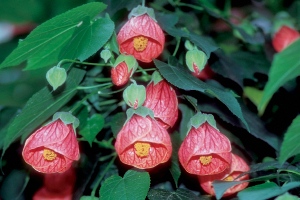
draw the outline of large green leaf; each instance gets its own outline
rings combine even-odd
[[[253,186],[246,189],[238,193],[238,198],[241,200],[254,200],[252,199],[259,200],[263,200],[278,196],[279,195],[284,193],[291,189],[295,188],[300,186],[300,182],[291,182],[287,183],[282,186],[281,187],[276,184],[273,182],[267,182],[262,184]]]
[[[72,37],[73,33],[76,29],[82,25],[83,21],[86,17],[93,18],[106,8],[105,4],[97,2],[87,4],[83,5],[66,12],[51,19],[42,24],[32,31],[24,40],[20,41],[18,46],[4,61],[0,66],[0,68],[3,68],[17,65],[24,61],[28,60],[28,65],[26,69],[35,69],[47,66],[56,63],[58,60],[58,56],[61,50],[68,41]]]
[[[114,30],[114,23],[108,18],[101,18],[96,20],[91,23],[88,17],[83,21],[83,24],[75,30],[72,38],[62,50],[59,59],[65,59],[69,58],[74,59],[78,58],[81,62],[86,59],[95,53],[108,41],[112,34]]]
[[[293,43],[281,52],[276,54],[275,54],[269,74],[269,79],[264,89],[264,91],[262,99],[258,108],[260,113],[264,113],[264,109],[275,92],[288,81],[293,79],[300,75],[300,61],[299,57],[300,47],[300,39],[299,39]]]
[[[48,87],[44,88],[32,96],[28,101],[25,106],[22,110],[14,119],[8,126],[6,134],[4,140],[3,153],[10,145],[12,143],[22,135],[22,141],[39,126],[55,113],[60,108],[68,102],[77,92],[76,86],[77,87],[81,81],[85,73],[84,71],[73,67],[68,76],[65,86],[61,92],[57,91],[59,93],[52,93]]]
[[[130,170],[128,170],[125,174],[123,178],[119,176],[115,175],[114,175],[107,179],[105,181],[102,185],[100,189],[100,199],[103,200],[143,200],[146,198],[150,185],[150,177],[148,173],[146,172],[141,172]]]
[[[172,57],[171,58],[168,64],[164,63],[158,60],[154,60],[155,65],[159,70],[163,77],[169,82],[175,86],[181,89],[189,91],[197,91],[211,95],[219,100],[228,107],[229,110],[240,119],[248,130],[250,130],[243,116],[240,105],[234,96],[232,92],[222,90],[206,83],[200,80],[193,76],[182,66]]]
[[[299,144],[300,138],[300,115],[298,115],[293,121],[291,125],[289,127],[286,133],[285,133],[283,142],[280,150],[279,161],[283,163],[284,162],[289,158],[297,154],[300,154],[300,142]]]
[[[149,200],[167,199],[168,200],[192,200],[190,199],[196,200],[200,200],[201,198],[197,196],[192,192],[188,190],[180,188],[174,192],[169,191],[161,189],[151,189],[149,192],[147,198],[148,196]]]
[[[171,165],[169,169],[170,172],[174,180],[176,187],[178,187],[178,181],[180,177],[181,173],[180,165],[179,162],[178,157],[178,153],[177,153],[180,147],[181,141],[180,134],[177,132],[175,132],[171,134],[172,148],[173,148],[172,153],[171,161]]]
[[[89,143],[91,147],[93,142],[97,135],[102,129],[104,126],[104,118],[102,115],[98,114],[94,114],[91,118],[87,119],[86,125],[81,129],[80,128],[79,134],[82,135]]]

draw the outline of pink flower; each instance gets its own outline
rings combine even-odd
[[[36,131],[26,140],[24,148],[22,153],[24,160],[36,170],[43,173],[54,173],[59,172],[61,173],[67,170],[71,167],[73,161],[78,160],[80,156],[78,143],[76,138],[75,133],[71,124],[66,125],[59,119],[42,127]]]
[[[122,62],[117,65],[117,66],[112,68],[111,71],[111,75],[112,81],[114,85],[119,86],[125,85],[128,81],[131,75],[132,70],[131,68],[131,71],[128,71],[128,67],[125,61]]]
[[[292,43],[300,37],[300,36],[299,32],[287,26],[282,26],[275,34],[272,41],[273,46],[276,51],[279,52],[283,50]]]
[[[205,122],[198,127],[199,128],[192,127],[180,147],[178,154],[180,163],[186,171],[192,174],[199,175],[209,175],[221,173],[225,170],[230,167],[231,161],[231,145],[229,140],[226,136],[221,133],[207,122]]]
[[[158,57],[162,52],[164,47],[165,39],[164,33],[160,27],[151,17],[146,14],[130,18],[128,22],[122,27],[117,36],[117,40],[119,45],[120,51],[122,54],[133,55],[136,59],[147,63]]]
[[[238,156],[234,154],[232,154],[232,160],[231,167],[227,170],[219,174],[203,176],[198,176],[198,179],[203,190],[210,194],[215,196],[214,188],[213,187],[212,182],[215,180],[236,181],[240,181],[247,180],[249,179],[249,175],[247,174],[238,178],[237,178],[241,173],[249,171],[250,169],[246,162],[241,158]],[[248,186],[248,182],[245,182],[231,187],[224,192],[223,197],[231,195],[237,192],[242,190]]]
[[[144,117],[134,114],[118,133],[115,144],[115,149],[118,154],[121,161],[126,164],[133,166],[137,168],[144,169],[152,168],[158,165],[158,164],[167,162],[171,156],[172,151],[172,147],[170,137],[167,131],[158,124],[155,120],[148,116]]]
[[[175,91],[167,81],[163,80],[155,84],[154,84],[153,80],[146,88],[146,99],[143,106],[144,106],[154,111],[154,116],[161,124],[164,128],[168,128],[173,126],[177,120],[178,116],[178,102],[177,97]]]

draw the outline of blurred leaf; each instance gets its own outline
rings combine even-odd
[[[172,176],[174,180],[176,186],[178,189],[178,181],[181,174],[181,171],[178,159],[178,153],[177,153],[179,149],[181,144],[181,140],[180,135],[178,132],[175,132],[171,134],[172,148],[171,165],[169,169]]]
[[[74,59],[78,58],[81,62],[82,61],[88,58],[99,50],[109,39],[113,33],[114,29],[114,22],[107,18],[102,18],[89,22],[92,20],[88,17],[83,20],[83,24],[75,30],[71,40],[70,39],[66,46],[62,48],[61,53],[59,56],[59,59]]]
[[[300,173],[300,169],[294,166],[289,164],[290,163],[283,163],[283,164],[278,161],[271,161],[267,162],[254,164],[250,166],[250,171],[247,172],[252,173],[259,171],[268,170],[277,169],[275,170],[279,171],[283,170],[282,171],[286,170],[293,171],[299,173]]]
[[[244,87],[244,96],[250,99],[253,104],[257,106],[258,106],[258,105],[261,100],[263,93],[264,92],[253,87]]]
[[[224,104],[225,104],[230,111],[240,119],[248,130],[249,130],[247,123],[244,118],[239,104],[236,99],[230,91],[225,91],[205,83],[193,76],[182,66],[173,58],[171,56],[170,63],[171,64],[167,64],[157,60],[154,60],[155,65],[159,70],[163,77],[169,82],[178,88],[183,89],[188,91],[193,90],[208,94],[213,96],[220,100]]]
[[[92,144],[97,135],[102,129],[104,126],[104,118],[102,115],[98,114],[94,114],[91,118],[87,119],[87,123],[81,130],[80,128],[79,134],[82,135],[89,143],[91,147],[92,145]]]
[[[93,18],[107,7],[103,3],[95,2],[92,3],[86,4],[73,9],[51,19],[39,26],[30,33],[24,40],[20,41],[18,46],[4,61],[0,66],[0,68],[3,68],[12,66],[17,65],[26,60],[28,60],[26,69],[36,69],[51,65],[58,62],[58,56],[62,48],[69,40],[72,36],[73,32],[84,22],[82,20],[87,17]]]
[[[300,182],[291,182],[287,183],[282,186],[281,187],[276,184],[273,182],[268,182],[250,187],[247,188],[238,193],[238,198],[241,200],[254,200],[252,199],[258,200],[262,200],[270,198],[275,197],[288,191],[289,190],[300,186]]]
[[[213,186],[216,196],[217,199],[221,199],[221,198],[226,190],[229,189],[229,188],[242,183],[246,182],[248,181],[223,181],[215,180],[217,181],[213,181]]]
[[[176,15],[168,14],[158,14],[156,18],[158,22],[162,28],[164,30],[170,35],[174,37],[184,37],[188,39],[192,42],[198,47],[202,50],[203,50],[209,59],[211,52],[212,52],[218,49],[218,48],[212,39],[208,37],[198,35],[194,33],[190,33],[190,32],[186,30],[182,30],[174,27],[178,20],[178,18]]]
[[[275,54],[269,74],[269,79],[264,89],[264,93],[262,99],[258,108],[259,112],[262,113],[264,112],[264,109],[275,92],[288,81],[295,78],[300,75],[300,60],[298,54],[299,51],[300,53],[300,39],[298,39],[298,40],[294,42],[281,52],[276,54]]]
[[[118,11],[124,8],[127,8],[128,11],[132,10],[132,9],[141,3],[140,0],[130,0],[132,1],[124,0],[102,0],[102,2],[106,4],[108,6],[107,8],[107,12],[112,16]]]
[[[125,173],[124,178],[116,175],[114,175],[107,179],[105,181],[102,185],[99,192],[100,192],[100,196],[101,200],[111,200],[109,199],[118,200],[122,200],[126,199],[131,200],[143,200],[146,198],[150,185],[150,177],[148,173],[149,172],[142,172],[130,170],[129,170]]]
[[[300,153],[300,142],[299,144],[300,138],[300,115],[298,115],[293,121],[284,135],[283,143],[282,143],[280,151],[279,160],[282,164],[283,163],[289,158],[295,155]]]
[[[44,88],[38,92],[30,98],[20,114],[17,115],[14,119],[9,125],[4,140],[3,154],[8,147],[18,138],[22,135],[22,141],[39,126],[44,122],[70,100],[77,92],[76,88],[81,81],[85,73],[83,70],[73,68],[68,75],[67,80],[65,84],[65,88],[59,88],[64,91],[60,92],[62,93],[51,93],[47,87]],[[61,90],[56,90],[58,92]]]
[[[187,134],[189,129],[187,125],[190,120],[193,115],[194,117],[195,111],[188,107],[188,106],[184,104],[180,104],[178,105],[180,112],[181,110],[182,116],[182,118],[180,122],[180,131],[179,129],[181,140],[183,140],[186,136]]]
[[[173,192],[161,189],[151,189],[149,192],[147,198],[148,196],[149,200],[167,199],[168,200],[200,200],[201,198],[197,196],[192,192],[188,190],[180,188],[175,191],[177,192]]]
[[[120,113],[115,114],[112,119],[111,122],[111,127],[113,134],[116,139],[117,135],[122,128],[127,118],[126,114],[124,112],[120,112]]]
[[[292,195],[287,192],[284,194],[279,196],[274,200],[299,200],[299,197]]]
[[[100,198],[89,196],[84,196],[80,197],[80,200],[97,200]]]
[[[0,191],[0,195],[4,200],[15,199],[13,200],[23,199],[21,196],[29,180],[29,176],[27,175],[25,171],[17,170],[13,170],[5,179],[2,184]]]

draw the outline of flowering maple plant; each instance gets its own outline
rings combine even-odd
[[[300,121],[299,90],[300,63],[299,58],[300,47],[299,32],[299,1],[236,1],[172,0],[92,1],[82,0],[70,1],[46,0],[41,3],[37,1],[18,1],[18,6],[12,5],[11,1],[0,1],[0,148],[1,154],[0,199],[82,199],[121,200],[125,199],[146,200],[169,199],[176,197],[186,200],[209,199],[297,199],[300,193],[299,125]],[[26,27],[16,34],[12,34],[11,27]]]

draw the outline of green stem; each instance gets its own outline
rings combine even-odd
[[[97,82],[111,82],[111,78],[95,78],[94,81]]]
[[[189,97],[185,95],[182,96],[194,107],[194,108],[196,112],[200,112],[197,107],[197,105],[195,105],[193,101],[191,101]]]
[[[180,43],[181,39],[181,37],[176,37],[177,44],[176,45],[175,49],[173,53],[174,58],[179,48]]]
[[[77,109],[80,107],[81,107],[82,103],[85,101],[91,96],[97,93],[99,91],[95,91],[93,92],[88,95],[87,95],[76,104],[75,105],[69,112],[72,113]]]
[[[110,161],[106,167],[103,171],[101,175],[97,181],[91,193],[91,196],[94,197],[95,197],[95,195],[96,191],[105,175],[107,172],[111,167],[115,160],[117,156],[116,154],[115,154],[111,161]]]
[[[195,9],[196,10],[203,11],[204,10],[203,7],[198,6],[190,4],[178,2],[178,3],[175,4],[178,6],[185,7],[189,7]]]
[[[113,86],[113,84],[111,83],[103,83],[105,84],[101,84],[90,86],[79,86],[75,89],[79,90],[83,90],[96,88],[106,86],[105,89]]]
[[[69,62],[74,63],[87,65],[98,66],[112,66],[111,64],[95,63],[83,62],[70,59],[64,59],[60,61],[57,66],[59,67],[63,64],[61,63],[67,63]]]
[[[142,0],[142,7],[145,7],[145,0]]]

